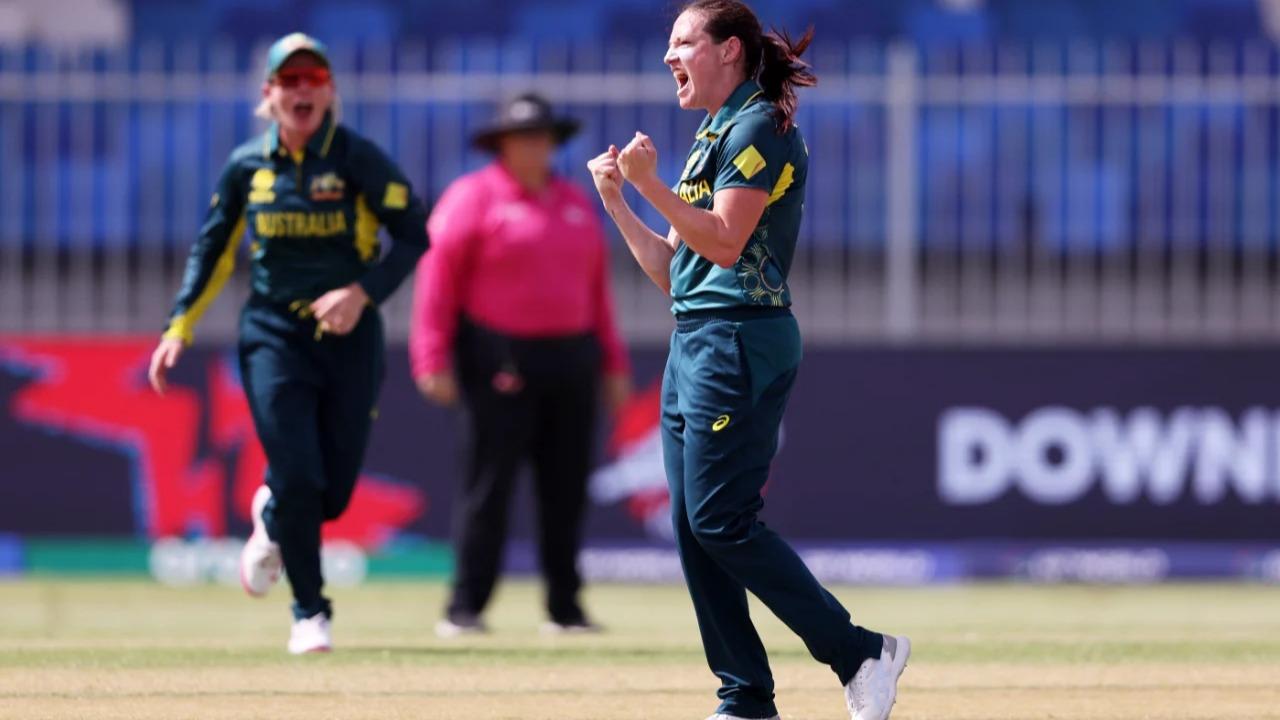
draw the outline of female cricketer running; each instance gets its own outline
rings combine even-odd
[[[413,270],[427,246],[424,209],[401,172],[375,145],[337,122],[337,98],[324,45],[298,32],[277,41],[269,50],[259,114],[273,121],[267,132],[234,150],[219,179],[205,221],[191,253],[167,330],[151,358],[150,379],[157,392],[165,391],[166,375],[192,340],[194,326],[231,273],[237,250],[246,229],[250,238],[252,292],[240,318],[239,355],[241,378],[268,465],[267,477],[251,503],[254,531],[241,556],[241,581],[249,595],[263,596],[286,568],[294,597],[290,653],[330,650],[331,603],[323,595],[320,556],[322,522],[339,518],[350,501],[365,451],[384,370],[383,326],[377,308]],[[385,225],[395,243],[383,258],[376,234]]]
[[[712,719],[777,718],[773,682],[764,647],[748,615],[748,589],[802,638],[813,656],[837,672],[853,720],[886,720],[896,697],[897,681],[911,652],[908,639],[871,632],[850,622],[850,614],[815,579],[795,552],[757,518],[785,407],[801,356],[801,342],[787,284],[802,212],[809,153],[795,124],[797,86],[812,86],[817,80],[799,57],[812,39],[812,30],[797,42],[776,33],[765,34],[753,12],[738,0],[696,0],[686,5],[673,26],[665,60],[676,80],[679,106],[707,111],[676,187],[668,188],[657,176],[657,152],[650,138],[639,132],[620,152],[615,145],[589,163],[598,192],[641,267],[672,299],[676,322],[663,384],[662,435],[676,540],[709,665],[722,682],[720,706]],[[627,181],[672,225],[665,238],[645,226],[623,200],[622,181]]]

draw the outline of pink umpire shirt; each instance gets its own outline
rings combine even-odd
[[[500,163],[495,162],[448,185],[429,217],[430,250],[419,261],[414,293],[410,344],[411,366],[414,377],[451,368],[454,340],[460,312],[482,326],[514,337],[533,338],[595,333],[603,354],[603,373],[616,373],[628,370],[627,356],[614,319],[606,244],[595,210],[582,191],[568,181],[554,177],[540,197],[527,192]]]

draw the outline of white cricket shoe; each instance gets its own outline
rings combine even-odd
[[[444,639],[451,639],[465,636],[482,635],[488,633],[488,628],[478,616],[467,614],[457,613],[445,617],[436,624],[435,631],[437,637]]]
[[[910,641],[907,637],[886,635],[880,658],[865,661],[853,678],[845,687],[846,704],[853,720],[888,720],[892,707],[896,701],[897,683],[905,668],[911,651]]]
[[[706,719],[709,720],[747,720],[747,719],[723,713],[716,713]],[[780,716],[776,715],[765,720],[780,720]]]
[[[280,578],[283,566],[279,545],[271,541],[267,533],[262,516],[263,510],[272,496],[270,489],[263,484],[255,493],[251,507],[251,515],[253,523],[253,532],[243,548],[240,560],[240,580],[243,588],[251,597],[263,597]]]
[[[600,634],[604,632],[604,628],[588,619],[584,618],[579,620],[568,622],[547,621],[540,626],[541,635],[548,636],[581,635],[589,635]]]
[[[288,646],[289,652],[294,655],[319,652],[329,652],[331,648],[331,622],[322,611],[309,618],[294,621]]]

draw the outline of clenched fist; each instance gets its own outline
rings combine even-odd
[[[624,178],[634,185],[639,186],[649,181],[657,180],[657,152],[650,137],[638,131],[631,141],[618,155],[617,164]]]
[[[608,150],[589,161],[587,166],[592,176],[597,191],[602,199],[606,202],[621,196],[623,178],[617,163],[620,152],[615,145],[610,145]]]

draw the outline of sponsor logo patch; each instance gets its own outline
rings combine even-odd
[[[273,189],[276,179],[276,175],[272,170],[263,168],[256,171],[251,180],[251,190],[249,197],[249,203],[268,204],[274,202],[276,197]]]

